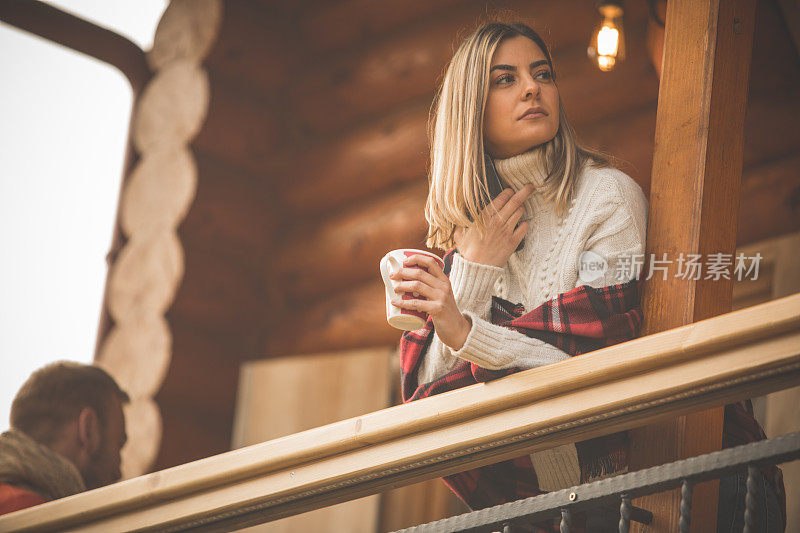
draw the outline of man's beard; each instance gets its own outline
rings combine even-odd
[[[104,465],[105,436],[101,436],[100,447],[92,454],[86,467],[82,473],[87,490],[89,490],[107,485],[113,482],[113,480],[109,480],[107,472],[104,472]]]

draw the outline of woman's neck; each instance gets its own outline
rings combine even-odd
[[[530,183],[534,184],[538,188],[542,186],[547,175],[544,167],[544,152],[543,147],[537,146],[523,153],[507,158],[494,160],[495,167],[499,176],[504,183],[515,191],[521,189],[525,184]]]

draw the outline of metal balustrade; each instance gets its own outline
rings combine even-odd
[[[561,518],[560,529],[562,533],[569,533],[573,513],[614,505],[620,505],[619,533],[628,532],[631,520],[648,525],[652,519],[652,514],[631,504],[632,498],[681,487],[680,528],[681,533],[689,531],[692,495],[692,487],[697,483],[747,471],[747,493],[744,513],[745,533],[756,532],[754,521],[757,503],[758,483],[755,482],[759,467],[800,459],[800,432],[791,434],[670,463],[542,495],[516,501],[401,530],[394,533],[433,533],[515,531],[514,526],[522,527],[539,522]]]

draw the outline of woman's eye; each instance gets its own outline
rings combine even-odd
[[[514,80],[513,79],[513,75],[509,74],[503,74],[497,78],[497,83],[502,83],[505,81],[504,80],[509,82]]]
[[[541,76],[542,78],[543,79],[548,80],[552,78],[552,75],[549,70],[543,70],[545,71],[541,71],[535,76]]]

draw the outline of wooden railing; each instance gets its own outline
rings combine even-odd
[[[800,293],[614,346],[565,361],[324,426],[133,479],[0,517],[0,531],[120,531],[143,530],[174,531],[198,526],[203,530],[228,530],[261,523],[559,445],[626,429],[656,420],[800,384]]]

